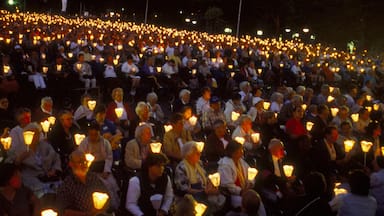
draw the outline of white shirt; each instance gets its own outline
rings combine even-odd
[[[172,67],[170,64],[166,63],[162,66],[162,72],[169,77],[174,74],[178,72],[177,69],[177,67],[176,66]]]
[[[206,100],[201,97],[199,97],[196,103],[196,111],[197,115],[202,115],[202,113],[208,111],[210,108],[210,102]]]
[[[116,105],[117,103],[117,108],[123,108],[123,113],[120,119],[121,120],[127,120],[128,118],[127,117],[127,113],[124,106],[123,102],[119,102],[115,101]]]
[[[114,66],[110,65],[105,65],[104,78],[115,78],[117,77],[116,73],[114,69]]]
[[[135,176],[130,179],[127,194],[125,207],[129,210],[130,214],[131,213],[135,216],[141,216],[145,214],[141,211],[141,210],[138,205],[138,201],[141,194],[140,182],[139,178]],[[173,201],[173,191],[171,181],[169,177],[168,176],[168,180],[166,190],[164,195],[163,196],[163,200],[161,208],[162,211],[168,212]]]
[[[122,65],[121,70],[123,73],[126,73],[130,75],[134,75],[135,74],[139,71],[137,66],[136,65],[132,63],[133,64],[128,64],[128,62],[124,62]]]
[[[336,160],[336,151],[334,147],[334,146],[333,142],[330,146],[328,143],[324,138],[324,141],[330,156],[330,158],[332,161]]]
[[[361,196],[355,195],[350,193],[343,197],[341,201],[341,205],[338,214],[338,216],[375,216],[376,214],[377,204],[375,199],[371,196]]]

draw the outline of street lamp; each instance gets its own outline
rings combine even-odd
[[[307,28],[303,28],[303,30],[302,30],[304,33],[308,33],[309,31],[309,29]]]
[[[8,4],[11,6],[15,5],[16,2],[13,0],[8,0]]]
[[[147,0],[146,3],[145,15],[145,19],[144,24],[147,24],[147,21],[148,9],[149,0]]]
[[[197,21],[193,20],[192,23],[194,25],[198,24],[197,23]]]
[[[236,38],[239,38],[240,22],[241,14],[242,0],[240,0],[239,3],[238,17],[237,28],[236,34]]]
[[[262,36],[263,35],[263,31],[261,30],[257,30],[257,34],[258,36]]]
[[[291,31],[291,29],[290,28],[286,28],[285,31],[286,33],[290,33]]]
[[[192,19],[186,18],[185,21],[186,22],[188,23],[192,21],[190,20]]]

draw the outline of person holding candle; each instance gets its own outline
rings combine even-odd
[[[134,96],[136,93],[136,89],[139,87],[141,78],[140,76],[136,75],[139,71],[138,67],[134,64],[132,55],[127,55],[127,61],[123,63],[121,67],[121,71],[124,73],[126,78],[128,78],[129,77],[132,81],[130,92],[130,95]]]
[[[183,117],[184,129],[191,132],[192,137],[195,137],[202,134],[198,133],[201,131],[201,126],[196,116],[193,115],[192,107],[188,106],[184,106],[181,112],[183,115]]]
[[[230,127],[234,128],[236,127],[237,119],[232,119],[232,112],[237,112],[235,113],[241,114],[245,112],[246,110],[245,106],[241,102],[241,96],[239,93],[236,93],[232,94],[230,101],[229,99],[225,104],[225,107],[224,114],[226,118],[226,121]]]
[[[48,117],[53,116],[53,100],[51,97],[46,96],[45,98],[44,96],[41,100],[40,106],[33,112],[32,117],[32,121],[41,122],[42,122],[48,119]]]
[[[224,204],[225,200],[224,196],[220,195],[218,188],[213,185],[211,181],[207,177],[206,172],[202,166],[200,159],[201,153],[197,146],[196,141],[190,141],[185,143],[182,149],[182,154],[184,159],[178,164],[175,170],[175,175],[174,180],[176,188],[175,194],[179,196],[183,196],[186,194],[191,194],[197,202],[201,202],[207,204],[211,207],[210,211],[215,211],[219,209]]]
[[[350,111],[348,107],[346,106],[341,106],[336,116],[332,118],[331,124],[332,124],[338,128],[339,128],[342,122],[350,122],[352,125],[352,122],[350,118],[349,117],[349,113]]]
[[[79,150],[75,150],[70,154],[69,159],[69,166],[71,169],[70,175],[66,177],[57,192],[56,203],[60,212],[60,215],[69,216],[96,215],[105,212],[109,207],[108,201],[101,210],[97,210],[94,206],[92,195],[95,192],[100,192],[108,194],[108,191],[105,185],[101,180],[95,172],[89,172],[88,162],[83,152]]]
[[[26,145],[14,147],[9,150],[7,160],[15,163],[15,164],[20,166],[20,170],[23,183],[31,189],[38,198],[40,198],[48,193],[55,193],[55,190],[59,184],[61,177],[62,170],[60,157],[54,150],[50,144],[40,138],[42,132],[39,123],[34,122],[27,125],[22,129],[25,131],[33,131],[34,133],[32,140],[28,147]]]
[[[179,93],[179,97],[174,101],[173,106],[173,111],[175,112],[179,112],[181,111],[183,107],[188,106],[192,107],[192,103],[190,101],[190,97],[191,93],[190,91],[186,89],[181,89]]]
[[[358,148],[357,146],[358,144],[358,140],[354,135],[352,129],[352,123],[348,121],[345,121],[340,124],[339,131],[340,131],[339,134],[338,138],[336,142],[341,148],[344,152],[346,152],[344,143],[346,140],[350,140],[354,141],[355,144],[351,150],[355,152]]]
[[[225,121],[225,117],[223,112],[221,108],[221,103],[220,99],[216,96],[214,96],[210,98],[210,108],[207,110],[202,112],[202,126],[204,131],[207,135],[211,133],[213,129],[212,127],[214,122],[219,119]]]
[[[149,115],[155,122],[159,122],[159,123],[163,122],[165,115],[164,117],[164,113],[161,107],[157,102],[158,102],[158,97],[156,93],[154,92],[150,92],[152,93],[148,93],[146,98],[147,104],[149,107]]]
[[[119,189],[115,179],[112,173],[113,158],[111,145],[108,140],[104,139],[100,134],[100,126],[96,122],[92,122],[88,128],[88,136],[79,144],[78,150],[83,152],[86,154],[90,154],[95,157],[90,166],[88,170],[97,173],[102,181],[106,186],[109,192],[111,200],[110,204],[112,208],[117,208],[119,204],[118,194]]]
[[[285,103],[284,104],[281,109],[279,114],[278,117],[279,124],[281,124],[285,125],[286,121],[292,117],[293,115],[293,111],[295,107],[302,106],[303,102],[303,97],[300,95],[294,95],[290,101]]]
[[[125,207],[131,214],[135,216],[152,215],[163,216],[167,215],[170,209],[173,200],[174,194],[173,196],[172,182],[166,172],[164,172],[164,166],[169,162],[166,156],[160,153],[150,153],[147,158],[143,164],[142,168],[142,172],[140,175],[133,177],[129,180],[129,186],[127,191]],[[153,204],[159,200],[153,200],[151,204],[151,198],[154,195],[161,195],[162,197],[159,207]]]
[[[73,115],[74,119],[80,127],[81,129],[85,131],[89,123],[93,120],[94,116],[93,117],[93,112],[90,108],[88,104],[89,101],[93,99],[92,98],[90,95],[86,94],[85,94],[81,96],[81,103],[79,107],[76,110]]]
[[[252,139],[252,134],[254,134],[255,133],[252,128],[252,120],[250,116],[246,115],[242,115],[239,120],[239,124],[233,132],[231,137],[234,139],[237,137],[242,137],[245,139],[244,146],[246,150],[251,150],[259,148],[260,140],[256,142],[254,141],[257,141]]]
[[[203,113],[207,111],[210,107],[211,89],[208,87],[204,87],[202,90],[202,96],[198,98],[198,99],[196,102],[196,113],[199,117],[203,115]]]
[[[230,135],[227,132],[227,127],[225,121],[221,120],[216,120],[213,125],[213,131],[208,137],[206,142],[206,146],[204,149],[205,157],[212,166],[217,167],[217,163],[220,159],[221,158],[225,156],[225,150],[227,147],[231,139]]]
[[[18,149],[19,148],[23,148],[24,145],[25,147],[25,143],[23,135],[24,128],[30,123],[31,123],[31,113],[30,109],[26,108],[20,108],[16,110],[15,114],[15,118],[18,123],[18,125],[14,127],[10,130],[9,135],[12,139],[12,142],[11,149],[14,148]]]
[[[86,89],[89,89],[90,87],[95,88],[96,86],[96,79],[93,74],[91,66],[85,61],[84,52],[80,52],[77,57],[78,59],[78,60],[73,66],[73,70],[78,73],[80,81],[84,83]]]
[[[20,172],[18,168],[15,164],[7,163],[1,163],[0,166],[0,215],[4,215],[13,216],[17,215],[30,216],[36,216],[40,215],[40,202],[38,198],[33,194],[33,192],[22,184],[21,176]]]
[[[231,196],[234,196],[238,198],[248,190],[253,187],[253,183],[248,180],[248,171],[249,165],[242,159],[243,155],[243,146],[239,143],[234,141],[230,141],[226,149],[226,156],[217,163],[219,164],[218,171],[220,174],[220,184],[223,188],[227,189]],[[238,204],[232,203],[232,207],[239,207]]]
[[[358,113],[358,121],[353,123],[353,129],[358,135],[362,135],[366,133],[366,128],[369,124],[371,120],[370,117],[370,113],[367,109],[363,108],[362,107]]]
[[[292,140],[294,140],[299,137],[308,133],[304,126],[302,122],[302,120],[304,116],[304,111],[301,106],[295,107],[292,118],[291,118],[286,122],[285,127],[286,128],[285,130],[288,135],[291,139]]]

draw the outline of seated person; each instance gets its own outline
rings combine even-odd
[[[125,150],[125,154],[124,158],[125,166],[131,171],[136,170],[140,170],[142,166],[142,164],[147,157],[147,155],[151,152],[149,144],[151,143],[151,129],[150,125],[146,124],[145,124],[138,126],[135,131],[135,139],[130,140],[126,145]]]
[[[40,215],[40,204],[39,199],[35,196],[31,190],[23,186],[20,174],[20,172],[15,164],[6,163],[2,163],[0,166],[0,215],[6,215],[11,216],[20,215],[25,216]]]
[[[173,197],[172,182],[169,177],[164,171],[164,166],[169,162],[166,156],[160,153],[150,153],[147,158],[143,164],[142,171],[141,175],[130,178],[126,199],[126,203],[125,207],[133,216],[154,215],[163,216],[167,215],[171,205],[173,201]],[[158,210],[154,208],[151,202],[151,197],[156,194],[162,195],[162,200]]]
[[[204,149],[205,156],[208,161],[215,164],[223,157],[225,156],[225,151],[231,139],[232,138],[228,135],[227,130],[226,123],[222,120],[219,119],[214,122],[213,127],[214,131],[209,135],[206,142],[206,146]]]
[[[247,191],[242,195],[241,210],[242,211],[238,213],[234,212],[230,212],[225,216],[250,216],[254,215],[261,216],[266,216],[266,213],[261,199],[258,193],[252,189],[251,189]]]
[[[98,215],[97,214],[105,211],[109,208],[109,203],[107,202],[103,209],[99,210],[95,209],[92,199],[92,195],[95,191],[99,192],[106,193],[110,196],[107,189],[105,185],[97,175],[96,173],[92,172],[88,172],[88,162],[86,161],[85,154],[78,150],[76,150],[70,154],[69,161],[69,167],[71,168],[71,172],[69,176],[67,176],[62,184],[59,188],[57,194],[57,203],[59,207],[60,215],[69,216]]]
[[[44,121],[48,119],[48,117],[53,116],[53,101],[51,97],[43,97],[41,100],[40,108],[39,106],[35,111],[32,116],[32,121],[35,121],[39,123]]]
[[[34,192],[36,196],[40,198],[47,193],[54,193],[59,183],[61,176],[61,163],[59,155],[54,150],[51,145],[41,138],[41,129],[40,125],[34,122],[27,125],[24,129],[24,131],[33,131],[34,133],[32,143],[28,146],[24,144],[11,149],[9,152],[7,160],[11,161],[20,166],[20,170],[23,183],[29,187]]]
[[[86,94],[83,94],[81,98],[81,104],[76,110],[73,115],[74,119],[80,127],[82,130],[86,131],[86,128],[93,118],[93,113],[90,109],[88,105],[88,101],[92,100],[92,98],[90,95]]]
[[[84,52],[80,52],[78,55],[78,60],[73,66],[74,71],[78,73],[79,77],[79,80],[84,83],[86,89],[91,88],[89,87],[95,88],[96,86],[96,79],[92,72],[92,68],[91,67],[85,60],[85,54]]]
[[[260,141],[256,143],[253,141],[252,136],[252,135],[254,132],[252,128],[252,120],[250,116],[246,115],[242,115],[239,119],[239,124],[233,132],[232,135],[232,139],[234,139],[237,137],[241,137],[245,139],[244,144],[243,144],[246,150],[253,150],[259,147]]]

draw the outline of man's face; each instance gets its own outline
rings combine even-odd
[[[251,121],[247,119],[247,120],[244,121],[241,126],[243,130],[247,133],[252,129],[252,121]]]
[[[43,106],[46,111],[51,112],[52,110],[53,105],[52,102],[48,101],[44,103]]]
[[[64,128],[68,128],[72,127],[73,122],[73,118],[72,114],[68,113],[64,114],[61,118],[61,123]]]
[[[21,116],[19,120],[20,125],[26,125],[30,123],[31,123],[31,113],[27,112],[24,112]]]
[[[150,171],[153,175],[153,176],[157,177],[161,177],[162,176],[164,171],[164,166],[165,168],[164,164],[159,164],[161,165],[154,165],[150,167],[149,168],[149,173]]]
[[[113,99],[119,102],[121,102],[123,99],[123,92],[121,91],[116,91],[114,94],[113,98],[115,98]]]
[[[88,163],[86,160],[85,155],[81,155],[81,156],[76,155],[72,157],[69,163],[69,165],[71,168],[74,175],[80,178],[86,176],[86,175],[88,171]]]
[[[272,155],[278,158],[279,159],[280,159],[284,158],[285,154],[284,147],[281,145],[277,145],[270,150]]]
[[[329,143],[335,143],[337,141],[338,137],[338,132],[335,128],[331,133],[326,135],[326,138]]]
[[[224,136],[226,133],[226,125],[224,124],[220,126],[215,129],[216,135],[220,138],[224,137]]]
[[[141,140],[141,144],[149,144],[151,141],[151,131],[149,127],[145,127],[145,129],[144,127],[140,138]]]
[[[88,138],[90,142],[96,142],[98,141],[100,136],[100,132],[97,130],[91,129],[89,130],[88,131]]]

